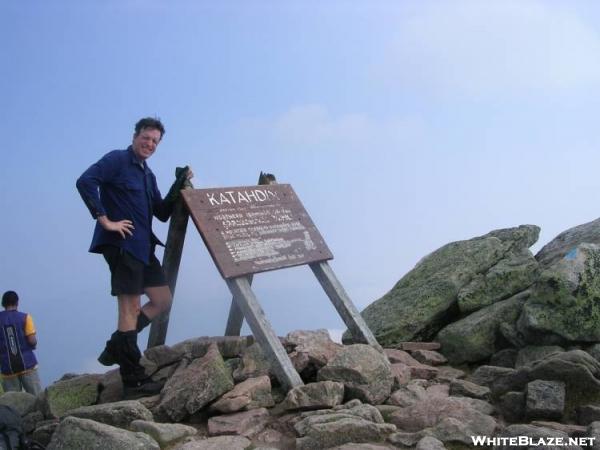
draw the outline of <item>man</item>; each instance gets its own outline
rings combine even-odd
[[[77,181],[77,188],[88,209],[96,221],[90,252],[103,254],[111,272],[111,294],[118,299],[118,318],[117,329],[108,340],[99,360],[104,365],[119,363],[125,398],[134,398],[158,393],[163,386],[149,379],[140,363],[141,353],[137,345],[137,334],[162,312],[170,308],[172,297],[161,266],[154,253],[155,245],[163,245],[152,231],[152,221],[153,215],[163,222],[168,220],[185,181],[194,175],[188,168],[178,171],[176,181],[163,201],[154,175],[145,161],[154,154],[165,132],[163,124],[156,118],[144,118],[136,123],[132,143],[127,149],[111,151],[86,170]],[[149,301],[141,308],[141,294],[146,294]]]
[[[6,291],[2,297],[2,306],[5,310],[0,313],[0,326],[3,330],[0,334],[0,365],[2,376],[2,386],[5,392],[26,390],[25,391],[36,396],[41,390],[41,385],[37,368],[37,360],[34,353],[37,343],[36,331],[31,315],[18,311],[19,297],[15,291]]]

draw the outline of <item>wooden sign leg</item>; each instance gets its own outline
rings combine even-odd
[[[225,336],[240,336],[244,318],[243,314],[237,305],[235,299],[232,298],[225,332]],[[276,180],[274,175],[261,172],[259,173],[258,185],[264,185],[277,184]],[[253,275],[249,275],[247,276],[250,286],[252,283]]]
[[[163,258],[163,268],[172,296],[174,296],[178,274],[189,216],[187,209],[183,202],[180,198],[176,204],[172,213]],[[151,324],[147,347],[149,348],[160,345],[165,344],[170,315],[170,309],[157,316]]]
[[[236,301],[232,297],[229,313],[228,319],[225,332],[225,336],[240,336],[243,323],[244,317],[242,312],[238,306]],[[252,285],[253,275],[246,276],[249,285]]]
[[[225,279],[238,307],[241,311],[246,319],[251,329],[254,336],[269,360],[276,376],[286,390],[303,385],[303,383],[299,375],[296,371],[283,346],[265,316],[264,312],[259,304],[257,299],[251,288],[249,281],[246,277],[235,277],[237,278]]]
[[[368,344],[380,351],[384,351],[377,341],[340,283],[328,263],[325,261],[310,264],[310,267],[341,317],[356,341]]]

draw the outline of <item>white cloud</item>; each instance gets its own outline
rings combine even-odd
[[[411,84],[430,83],[435,88],[447,91],[459,90],[458,94],[482,95],[502,92],[507,89],[516,90],[542,90],[582,88],[600,84],[600,35],[572,10],[557,2],[504,1],[461,1],[428,3],[400,24],[401,28],[391,51],[393,62],[392,77]]]

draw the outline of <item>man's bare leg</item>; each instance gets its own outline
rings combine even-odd
[[[143,313],[150,321],[163,312],[168,310],[171,306],[172,302],[172,295],[170,289],[167,285],[162,286],[150,287],[145,288],[145,293],[149,300],[142,308]]]
[[[141,301],[140,300],[140,295],[118,295],[118,331],[130,331],[136,329],[137,318],[139,314]]]

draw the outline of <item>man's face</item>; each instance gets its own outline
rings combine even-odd
[[[155,151],[161,139],[161,134],[159,130],[155,129],[145,128],[140,131],[136,136],[134,133],[133,144],[132,142],[133,151],[139,160],[143,161],[150,157]]]

